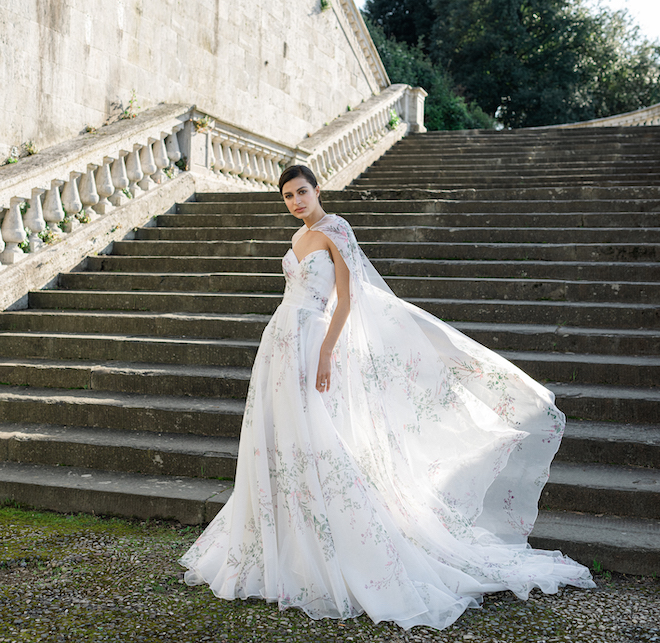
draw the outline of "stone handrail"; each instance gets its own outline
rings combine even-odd
[[[407,85],[399,84],[390,86],[379,95],[377,100],[373,99],[340,117],[324,128],[302,142],[297,151],[296,157],[299,162],[309,165],[323,186],[334,174],[350,164],[363,153],[365,149],[374,144],[399,124],[397,118],[406,123],[412,131],[426,131],[417,114],[417,98],[421,96],[422,106],[426,92],[420,88],[411,88]]]
[[[556,128],[572,128],[595,127],[646,126],[660,125],[660,103],[652,106],[612,116],[580,122],[550,126]]]
[[[293,162],[308,164],[315,170],[322,186],[339,189],[350,182],[369,164],[408,131],[423,131],[424,90],[403,85],[392,85],[354,110],[344,114],[296,147],[291,147],[260,136],[214,118],[192,106],[180,105],[160,105],[131,120],[123,120],[21,160],[17,164],[0,168],[0,214],[4,213],[0,230],[0,266],[16,264],[30,254],[43,250],[44,246],[74,235],[74,230],[145,194],[152,188],[161,186],[188,169],[196,176],[203,175],[210,181],[211,189],[218,187],[222,190],[275,190],[282,169]]]

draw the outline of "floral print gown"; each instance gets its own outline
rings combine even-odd
[[[321,394],[314,388],[320,350],[336,299],[334,263],[326,249],[312,252],[299,261],[290,249],[282,260],[287,284],[282,302],[266,328],[254,364],[243,420],[234,492],[228,502],[182,559],[188,584],[207,583],[218,597],[226,599],[257,597],[300,608],[313,617],[350,618],[365,612],[376,622],[389,619],[406,628],[421,624],[441,629],[456,620],[467,607],[477,607],[484,593],[509,589],[523,599],[534,586],[551,593],[564,584],[593,587],[588,569],[557,553],[531,549],[526,541],[536,518],[538,500],[564,428],[564,416],[554,405],[554,395],[507,361],[436,318],[394,296],[358,246],[349,224],[339,216],[327,215],[312,228],[323,232],[337,247],[350,271],[351,313],[333,353],[330,391]]]

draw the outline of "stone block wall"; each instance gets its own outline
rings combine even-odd
[[[254,132],[292,146],[337,116],[378,92],[386,84],[375,76],[343,12],[349,0],[331,0],[331,6],[324,11],[316,0],[4,0],[0,8],[0,161],[6,157],[11,147],[32,139],[40,149],[75,136],[87,125],[98,128],[127,104],[134,89],[139,107],[144,109],[162,102],[195,104],[202,110]]]

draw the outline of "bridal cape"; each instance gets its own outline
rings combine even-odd
[[[348,223],[337,215],[327,215],[311,228],[322,232],[335,244],[350,271],[350,315],[333,353],[329,392],[319,393],[314,386],[320,349],[334,307],[334,265],[327,250],[312,252],[299,262],[291,249],[282,260],[287,283],[283,301],[266,328],[254,364],[242,428],[233,496],[182,559],[188,584],[207,583],[218,597],[226,599],[257,597],[300,608],[314,618],[350,618],[365,612],[376,622],[387,619],[407,628],[420,624],[443,629],[470,607],[478,607],[482,594],[509,589],[524,600],[534,586],[550,594],[565,584],[593,588],[589,570],[557,552],[534,550],[526,543],[537,516],[538,501],[566,422],[554,403],[554,395],[506,360],[426,312],[394,296],[359,247]]]

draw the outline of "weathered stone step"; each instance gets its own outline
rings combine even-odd
[[[499,228],[475,226],[459,227],[404,225],[400,222],[395,226],[368,227],[361,224],[353,228],[359,242],[433,242],[520,243],[660,243],[660,227],[650,228],[635,227],[615,228],[598,227],[594,228],[520,227],[505,227]],[[288,242],[299,227],[206,227],[160,227],[144,228],[137,231],[136,240],[188,241],[244,241],[254,239],[268,241],[282,240]]]
[[[0,406],[3,423],[51,424],[71,426],[87,426],[100,428],[125,429],[158,433],[188,433],[197,435],[235,437],[239,435],[244,405],[243,400],[130,394],[107,391],[44,389],[29,387],[0,387]]]
[[[656,388],[641,388],[617,386],[593,385],[584,385],[569,383],[549,383],[545,385],[554,392],[557,397],[557,404],[568,417],[587,420],[619,422],[629,422],[641,424],[656,424],[660,417],[660,391]]]
[[[616,571],[620,573],[647,576],[660,573],[660,521],[655,520],[627,518],[618,516],[589,515],[581,513],[541,511],[529,539],[530,544],[535,548],[553,551],[557,550],[591,568],[596,560],[604,569]]]
[[[204,292],[208,293],[227,292],[248,292],[283,293],[285,284],[283,275],[271,273],[148,273],[81,272],[77,273],[64,273],[59,276],[59,286],[64,289],[83,290],[175,292]]]
[[[224,315],[204,314],[96,311],[73,311],[29,309],[21,311],[6,311],[0,315],[0,330],[19,332],[123,334],[133,336],[146,335],[152,337],[225,338],[258,340],[270,318],[269,315]],[[490,348],[503,350],[545,351],[634,355],[660,355],[660,331],[598,328],[577,328],[568,326],[462,322],[452,322],[453,326]]]
[[[612,282],[518,279],[509,279],[442,277],[398,277],[386,276],[387,283],[398,296],[419,297],[438,297],[478,299],[511,299],[563,301],[610,301],[650,303],[660,303],[660,284],[649,282]],[[83,290],[174,292],[284,292],[284,277],[278,274],[252,273],[139,273],[82,272],[60,274],[59,284],[62,289]]]
[[[0,332],[0,355],[7,358],[26,358],[131,362],[147,364],[166,364],[243,367],[251,366],[258,347],[258,341],[249,339],[223,339],[176,337],[158,337],[71,333],[25,332]]]
[[[168,313],[172,311],[194,313],[229,314],[272,314],[282,299],[281,295],[266,293],[259,294],[245,293],[182,293],[122,292],[43,290],[29,293],[29,308],[83,310],[146,311]]]
[[[516,364],[536,380],[582,384],[602,384],[614,386],[650,387],[660,383],[660,357],[646,355],[640,356],[583,354],[571,354],[547,352],[502,351],[502,356]]]
[[[538,191],[527,194],[528,198],[518,198],[512,200],[510,190],[500,199],[492,199],[476,198],[477,194],[475,190],[425,191],[438,196],[420,197],[414,201],[407,200],[406,193],[415,193],[414,189],[399,192],[399,198],[380,197],[377,207],[379,212],[388,213],[402,212],[407,213],[421,212],[430,213],[546,213],[601,212],[653,212],[657,210],[658,198],[636,198],[632,197],[614,198],[587,198],[587,191],[596,189],[586,187],[581,190],[584,194],[583,199],[568,198],[555,194],[546,199],[539,198]],[[281,214],[285,206],[264,202],[186,202],[177,205],[177,210],[182,214]],[[324,203],[327,211],[340,214],[369,211],[368,201],[351,200]],[[372,191],[373,198],[378,197],[378,191]],[[388,190],[389,194],[394,195],[394,191]],[[626,188],[633,191],[638,188]]]
[[[527,188],[557,188],[572,187],[575,181],[570,178],[556,177],[532,177],[500,178],[492,177],[487,180],[483,177],[476,174],[459,178],[442,176],[441,173],[425,176],[423,172],[419,172],[413,177],[406,180],[407,187],[415,187],[439,190],[447,190],[470,189],[477,185],[482,188],[517,190],[522,181]],[[581,181],[582,186],[597,186],[605,188],[624,187],[639,187],[660,185],[660,175],[644,175],[642,179],[638,174],[630,174],[614,175],[603,177],[585,178]],[[394,183],[398,182],[401,176],[386,176],[384,171],[382,175],[376,174],[356,179],[351,183],[352,187],[363,190],[377,189],[390,186]]]
[[[655,282],[660,281],[660,263],[644,262],[569,262],[525,261],[404,259],[374,259],[373,264],[380,274],[386,276],[506,278],[533,279],[553,278],[565,280]],[[160,273],[222,273],[226,272],[243,273],[282,273],[282,259],[278,257],[169,257],[101,255],[87,258],[86,267],[91,272],[151,273],[156,264]]]
[[[533,243],[522,244],[514,243],[469,243],[410,242],[406,243],[384,242],[361,242],[361,246],[369,258],[445,259],[573,261],[587,262],[592,261],[638,261],[651,262],[660,260],[660,244],[649,243],[569,244]],[[291,246],[290,241],[255,241],[119,241],[114,244],[114,253],[126,256],[228,256],[283,256]]]
[[[579,511],[594,514],[605,514],[659,520],[660,516],[660,470],[645,468],[555,461],[551,466],[549,480],[541,494],[540,505],[554,511]]]
[[[640,467],[660,469],[660,425],[640,425],[609,422],[593,422],[569,420],[555,460],[577,463],[589,462],[602,464],[633,465]]]
[[[523,228],[577,228],[582,227],[597,228],[641,228],[657,228],[660,224],[658,214],[654,212],[577,212],[555,213],[440,213],[406,212],[390,213],[377,211],[377,202],[366,202],[363,206],[363,212],[341,214],[353,227],[368,226],[379,228],[390,226],[396,227],[417,226],[453,227]],[[289,215],[281,214],[208,214],[183,213],[161,215],[155,220],[158,227],[236,227],[259,228],[263,227],[276,228],[285,227],[296,228],[298,222]]]
[[[0,424],[0,460],[32,464],[90,468],[102,471],[113,471],[153,475],[184,476],[196,478],[217,478],[234,479],[239,444],[237,438],[213,437],[183,434],[156,434],[148,432],[43,424],[18,424]]]
[[[660,327],[660,306],[650,304],[529,301],[434,299],[410,298],[410,302],[447,321],[491,322],[495,318],[504,323],[527,324],[564,325],[601,328],[619,327],[623,329],[656,329]],[[230,293],[168,293],[43,290],[29,293],[29,308],[83,310],[112,310],[166,312],[173,311],[195,313],[272,314],[281,300],[281,295],[272,294]]]
[[[69,311],[28,309],[20,311],[6,311],[0,314],[0,331],[62,333],[87,333],[118,334],[130,336],[147,335],[154,337],[191,337],[221,339],[259,339],[270,318],[270,315],[233,315],[193,314],[173,312],[158,314],[143,312],[83,311]]]
[[[83,512],[98,515],[108,515],[144,519],[173,519],[185,524],[201,524],[209,522],[218,512],[230,496],[231,486],[226,481],[168,476],[158,476],[70,467],[0,462],[0,497],[41,509],[64,512]]]
[[[571,302],[491,300],[470,300],[409,298],[410,302],[426,310],[435,316],[446,321],[492,322],[495,318],[502,323],[527,324],[540,324],[560,326],[566,325],[583,327],[608,328],[613,326],[624,329],[660,329],[660,307],[650,304]]]
[[[511,324],[495,322],[465,322],[455,321],[450,324],[490,349],[506,351],[541,351],[567,353],[582,353],[620,355],[660,355],[660,331],[632,329],[592,328],[584,328],[568,326]]]
[[[40,388],[59,388],[89,390],[102,390],[136,394],[185,396],[245,399],[251,371],[251,360],[246,367],[221,367],[215,366],[159,363],[151,364],[135,362],[105,362],[88,359],[83,360],[69,359],[67,355],[59,359],[49,357],[33,358],[13,356],[0,358],[0,384],[12,386],[30,386]]]
[[[599,154],[577,153],[569,148],[555,152],[520,152],[514,149],[504,150],[494,149],[466,149],[461,153],[449,150],[444,155],[441,150],[419,150],[402,148],[392,155],[383,157],[376,167],[382,167],[397,160],[402,168],[409,165],[412,170],[422,165],[436,163],[457,166],[472,164],[489,164],[495,167],[514,165],[531,164],[552,167],[568,163],[575,167],[583,165],[588,167],[617,165],[628,161],[657,163],[657,153],[652,144],[636,152],[634,148],[619,152],[611,150],[602,150]]]

